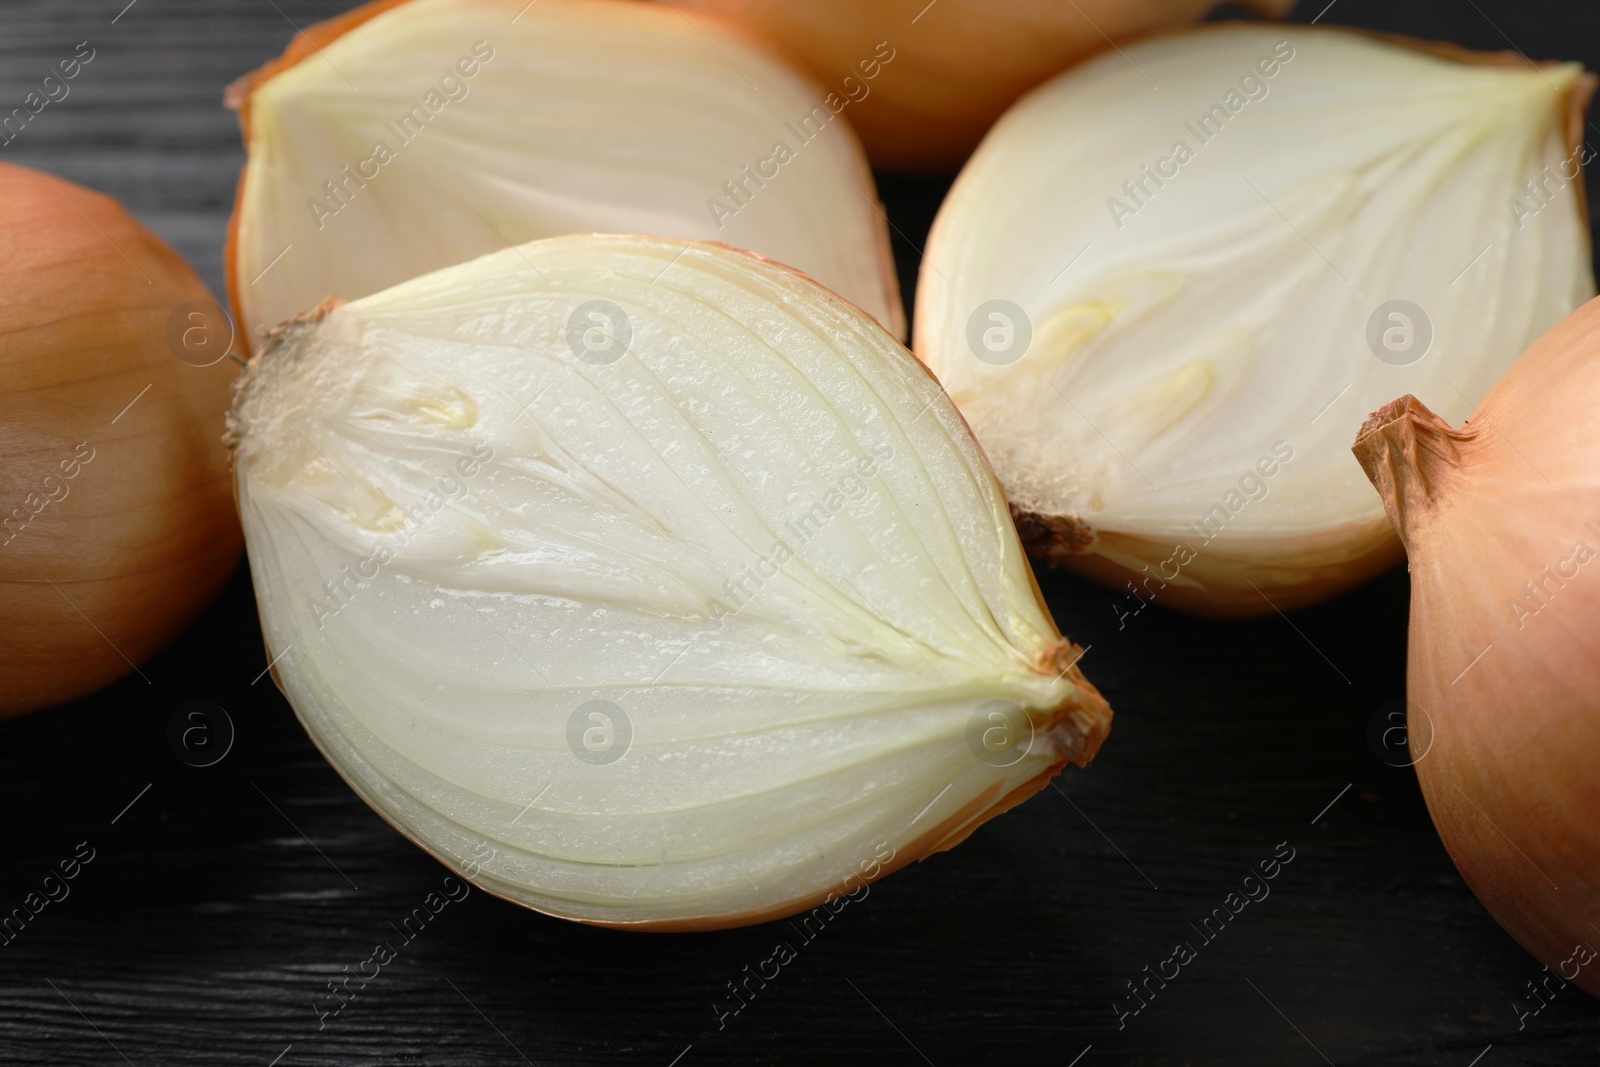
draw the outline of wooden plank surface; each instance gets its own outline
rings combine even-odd
[[[1403,571],[1296,618],[1221,625],[1150,610],[1119,631],[1107,592],[1065,575],[1040,576],[1062,629],[1092,647],[1084,667],[1117,709],[1116,727],[1098,762],[985,828],[964,846],[883,881],[808,943],[785,923],[695,937],[633,935],[563,924],[473,892],[406,943],[393,928],[445,874],[362,804],[318,756],[269,680],[244,572],[199,623],[137,676],[71,706],[0,725],[0,909],[9,910],[84,842],[95,858],[0,955],[0,1062],[34,1064],[382,1065],[393,1064],[885,1064],[1230,1065],[1590,1065],[1600,1062],[1600,1007],[1571,988],[1520,1031],[1512,1006],[1540,971],[1467,892],[1434,834],[1411,771],[1384,765],[1365,739],[1372,713],[1402,693],[1408,586]],[[7,110],[82,40],[97,50],[65,101],[49,106],[1,156],[114,194],[178,248],[218,290],[222,242],[242,151],[220,94],[231,79],[277,53],[293,31],[345,6],[317,0],[7,0],[0,8],[0,110]],[[1600,9],[1548,0],[1340,0],[1324,18],[1600,65]],[[239,731],[227,758],[204,770],[179,763],[164,739],[171,712],[190,698],[222,704]],[[907,295],[928,225],[949,178],[884,180]],[[1191,929],[1283,842],[1294,853],[1270,891],[1207,944]],[[1184,940],[1198,957],[1121,1029],[1112,1004]],[[798,957],[720,1028],[715,1004],[782,940]],[[399,953],[337,1016],[327,1017],[329,980],[355,969],[384,940]],[[1308,22],[1327,0],[1312,0],[1295,17]]]

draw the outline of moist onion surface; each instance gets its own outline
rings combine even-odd
[[[997,484],[955,408],[906,350],[862,312],[795,272],[723,246],[653,238],[557,238],[507,250],[290,323],[253,362],[232,414],[238,493],[266,641],[278,682],[329,759],[371,804],[412,838],[492,891],[548,912],[594,922],[673,928],[732,925],[819,902],[876,856],[874,876],[955,841],[1072,761],[1086,763],[1107,731],[1110,715],[1042,606]]]
[[[1075,68],[1024,98],[992,132],[957,181],[937,220],[919,280],[916,349],[961,407],[1019,511],[1057,521],[1067,538],[1037,547],[1071,564],[1076,556],[1116,586],[1186,543],[1200,556],[1159,593],[1193,607],[1272,609],[1247,583],[1297,603],[1328,595],[1398,557],[1392,533],[1347,446],[1368,410],[1406,391],[1461,419],[1532,340],[1594,292],[1576,149],[1591,82],[1576,64],[1534,66],[1457,52],[1458,60],[1340,30],[1236,25],[1155,37]],[[1553,175],[1538,199],[1524,187]]]
[[[230,289],[247,341],[331,295],[350,300],[514,243],[569,233],[610,232],[716,239],[805,270],[903,336],[904,320],[883,217],[864,155],[848,123],[823,106],[824,92],[718,21],[653,5],[576,0],[417,0],[396,4],[382,0],[338,22],[308,29],[315,49],[294,40],[289,54],[229,90],[241,114],[249,157],[240,188],[229,257]]]

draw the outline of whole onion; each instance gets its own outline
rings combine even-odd
[[[1214,0],[997,0],[810,0],[678,0],[672,5],[717,15],[766,37],[796,57],[824,86],[841,114],[857,129],[874,164],[896,170],[935,170],[958,165],[1009,105],[1030,89],[1078,61],[1133,36],[1195,21],[1216,5]],[[1280,16],[1293,7],[1293,0],[1255,0],[1243,6]]]
[[[1353,449],[1378,490],[1409,555],[1412,584],[1408,686],[1411,754],[1434,822],[1461,873],[1485,906],[1515,938],[1565,980],[1600,995],[1600,963],[1592,962],[1600,936],[1600,727],[1600,441],[1593,414],[1600,409],[1600,300],[1591,300],[1553,328],[1523,354],[1461,429],[1454,429],[1409,395],[1373,414]]]
[[[159,650],[193,619],[224,583],[236,563],[242,539],[232,505],[227,454],[221,440],[235,364],[223,359],[229,338],[227,322],[187,263],[109,197],[25,168],[0,166],[0,464],[0,718],[65,701],[107,684]]]

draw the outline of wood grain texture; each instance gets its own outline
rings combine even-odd
[[[1461,883],[1430,825],[1411,771],[1380,763],[1365,740],[1370,715],[1402,692],[1408,586],[1403,571],[1296,618],[1220,624],[1149,610],[1119,630],[1106,591],[1058,573],[1040,579],[1063,630],[1090,648],[1083,667],[1118,710],[1114,731],[1097,762],[983,829],[964,845],[885,880],[807,943],[788,923],[696,936],[644,936],[567,925],[473,892],[407,943],[394,929],[445,874],[355,798],[315,751],[268,678],[247,577],[243,571],[198,624],[138,675],[67,707],[0,725],[0,805],[5,812],[0,912],[14,908],[84,841],[95,857],[0,954],[0,1062],[11,1064],[391,1065],[1012,1064],[1271,1067],[1589,1065],[1600,1061],[1600,1006],[1569,988],[1520,1033],[1511,1005],[1541,968],[1504,935]],[[317,0],[106,0],[8,0],[0,9],[0,112],[84,39],[98,50],[64,102],[51,105],[0,156],[112,193],[185,254],[215,291],[240,152],[234,120],[218,103],[228,81],[277,53],[294,30],[345,6]],[[1404,32],[1600,65],[1600,10],[1549,0],[1435,0],[1394,9],[1378,0],[1341,0],[1325,18]],[[238,731],[227,758],[205,769],[180,764],[166,744],[168,718],[191,698],[225,706]],[[905,293],[911,294],[919,247],[949,179],[884,180]],[[1210,945],[1191,929],[1282,841],[1296,851],[1262,903],[1252,904]],[[1199,956],[1121,1031],[1111,1004],[1182,940]],[[720,1029],[714,1004],[782,940],[798,957]],[[318,1021],[329,981],[356,967],[383,940],[399,953],[336,1017]],[[1311,0],[1296,15],[1308,22],[1327,0]]]

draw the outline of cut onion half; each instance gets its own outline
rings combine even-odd
[[[228,102],[239,110],[248,157],[239,188],[226,261],[229,293],[247,341],[330,296],[352,300],[512,244],[563,234],[605,232],[715,239],[805,270],[903,337],[904,321],[884,217],[862,149],[847,122],[822,107],[823,91],[718,21],[650,5],[599,0],[380,0],[298,35],[282,57],[229,88]]]
[[[822,905],[907,862],[960,841],[980,823],[1043,787],[1067,762],[1087,763],[1108,731],[1110,713],[1043,605],[997,483],[956,409],[913,357],[866,314],[795,271],[723,245],[638,237],[555,237],[502,251],[343,305],[328,304],[275,332],[247,370],[231,416],[237,489],[269,659],[278,682],[323,753],[366,801],[414,841],[491,892],[550,914],[600,924],[652,929],[702,929],[750,923]]]
[[[995,127],[956,182],[934,225],[919,281],[915,349],[958,403],[1004,483],[1031,553],[1089,574],[1130,597],[1217,616],[1262,614],[1312,604],[1368,578],[1400,559],[1400,545],[1347,446],[1370,409],[1410,392],[1451,419],[1463,419],[1525,347],[1595,292],[1582,190],[1582,116],[1595,81],[1578,67],[1399,43],[1338,30],[1233,24],[1150,38],[1071,70],[1026,97]]]

